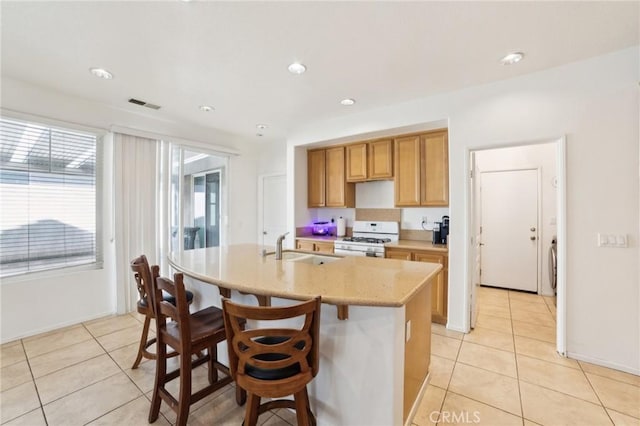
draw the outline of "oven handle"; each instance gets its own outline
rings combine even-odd
[[[378,258],[385,258],[384,253],[376,252],[368,252],[357,250],[353,250],[334,248],[334,254],[340,255],[353,256],[362,256]]]
[[[334,254],[340,255],[351,256],[366,256],[365,252],[353,250],[349,250],[343,249],[334,248]]]

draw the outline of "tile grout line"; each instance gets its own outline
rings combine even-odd
[[[118,368],[136,388],[141,394],[135,398],[120,405],[87,422],[85,425],[95,421],[120,408],[128,404],[141,396],[147,398],[144,392],[133,380],[124,370],[120,365],[106,349],[98,340],[88,329],[84,323],[82,323],[83,327],[90,333],[92,337],[105,353],[114,363]],[[100,381],[102,381],[112,377],[120,373],[115,373],[115,374],[104,379]],[[118,350],[128,345],[126,345],[121,347],[113,349],[113,351]],[[162,417],[166,418],[163,413],[159,413]],[[167,420],[168,424],[172,424]],[[112,334],[108,333],[104,335]],[[116,331],[121,331],[121,329]]]
[[[524,421],[525,417],[524,414],[524,410],[522,396],[520,376],[519,371],[517,351],[515,335],[515,328],[513,322],[513,311],[511,301],[511,294],[508,292],[509,304],[510,319],[512,331],[512,341],[514,352],[514,359],[516,371],[516,379],[518,387],[518,396],[520,405],[521,415],[522,424],[524,425]]]
[[[39,404],[39,408],[41,412],[46,425],[48,426],[48,422],[45,413],[44,408],[38,387],[34,377],[30,362],[24,344],[23,339],[20,339],[20,344],[22,347],[29,370],[31,377],[32,383],[36,391],[36,396],[37,394]],[[21,417],[34,410],[32,410],[25,413],[15,418],[17,419]]]
[[[580,362],[578,362],[579,368],[580,366],[580,371],[582,372],[590,386],[597,398],[605,412],[607,416],[614,425],[615,425],[615,423],[611,417],[607,409],[607,408],[602,401],[598,393],[592,383],[587,374],[584,370]]]

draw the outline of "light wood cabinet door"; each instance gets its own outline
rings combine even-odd
[[[330,242],[315,242],[314,245],[314,251],[316,252],[323,253],[327,253],[331,254],[334,253],[334,244]]]
[[[298,240],[300,239],[296,240],[296,249],[300,250],[309,251],[314,251],[315,247],[314,243],[313,241],[303,240]]]
[[[421,143],[420,136],[409,136],[400,138],[394,139],[394,164],[395,176],[394,180],[395,198],[395,204],[397,207],[406,206],[419,206],[421,195],[420,183],[421,177]]]
[[[382,140],[370,142],[368,145],[368,180],[381,180],[393,178],[393,140],[388,139],[386,140]]]
[[[448,144],[447,131],[442,132],[432,133],[422,135],[421,178],[421,187],[420,204],[426,206],[449,206],[449,187],[448,183],[449,179],[448,162]]]
[[[364,181],[368,178],[367,169],[367,143],[362,143],[360,144],[346,146],[346,178],[347,182],[357,182]]]
[[[385,258],[395,259],[400,260],[412,260],[412,252],[410,251],[398,249],[386,249],[385,252]]]
[[[325,149],[321,150],[309,150],[307,154],[308,158],[308,207],[324,207],[326,203],[325,194]]]
[[[431,298],[432,314],[432,321],[441,324],[446,324],[447,318],[447,306],[448,290],[446,264],[446,255],[424,252],[413,252],[414,261],[436,263],[443,265],[443,268],[432,282]]]
[[[326,190],[325,199],[325,207],[355,207],[355,191],[354,184],[346,182],[345,165],[345,146],[325,149],[325,177],[326,181],[325,186]]]

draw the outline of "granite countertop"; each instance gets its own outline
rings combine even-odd
[[[423,250],[438,251],[448,253],[448,246],[446,245],[434,244],[430,241],[414,240],[399,240],[398,242],[394,242],[385,244],[385,248],[393,248],[411,250]]]
[[[305,300],[321,294],[324,303],[343,305],[380,306],[395,307],[403,306],[441,270],[442,266],[438,264],[366,257],[349,256],[321,265],[316,265],[285,260],[275,260],[273,256],[262,257],[262,246],[253,244],[238,245],[173,252],[167,257],[172,267],[190,277],[225,288],[260,295],[278,297],[297,300]]]

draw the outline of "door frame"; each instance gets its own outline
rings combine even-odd
[[[480,173],[489,173],[512,172],[532,170],[536,171],[537,195],[536,193],[537,201],[537,210],[536,227],[537,231],[536,270],[537,274],[536,281],[536,290],[539,294],[542,284],[542,280],[543,248],[540,240],[542,209],[542,177],[541,168],[537,166],[533,166],[529,167],[523,167],[486,170],[481,171]],[[478,249],[482,252],[482,248]]]
[[[464,158],[466,175],[465,218],[464,241],[467,241],[463,256],[466,266],[465,275],[463,320],[464,332],[469,332],[471,320],[471,295],[473,283],[473,277],[474,247],[472,221],[473,207],[472,202],[471,152],[489,149],[513,147],[546,143],[555,143],[556,147],[557,183],[556,202],[557,218],[557,280],[556,349],[561,355],[566,356],[567,331],[566,326],[566,269],[567,238],[566,231],[567,218],[566,143],[566,135],[547,139],[498,144],[487,146],[465,148],[465,154]]]
[[[269,173],[263,174],[258,175],[258,191],[257,226],[257,235],[256,240],[257,244],[261,245],[263,240],[264,218],[264,183],[266,178],[279,177],[284,177],[286,183],[287,179],[287,174],[284,172],[277,172],[273,173]],[[285,229],[287,222],[285,217]]]
[[[191,192],[190,196],[192,209],[191,213],[193,217],[187,218],[192,222],[196,221],[193,209],[195,205],[195,199],[194,182],[196,177],[205,177],[205,195],[206,193],[206,176],[210,174],[218,174],[219,184],[219,191],[218,196],[217,211],[219,239],[219,246],[222,246],[221,242],[223,234],[222,207],[223,173],[224,167],[216,167],[218,168],[196,173],[191,175]],[[206,209],[205,212],[205,228],[203,234],[205,239],[205,243],[204,247],[207,247],[206,213]],[[205,201],[205,209],[207,208],[206,203]]]

